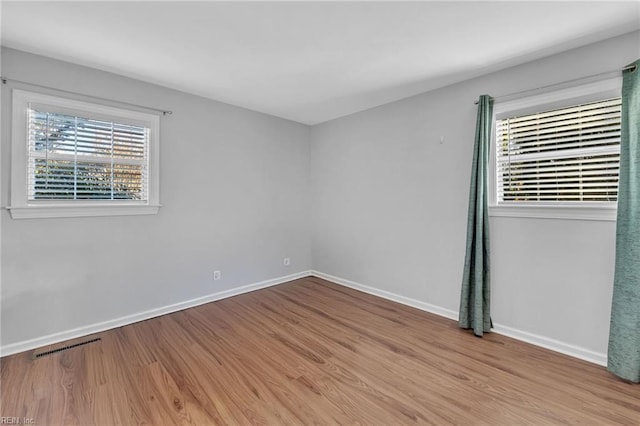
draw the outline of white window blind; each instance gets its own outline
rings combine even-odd
[[[131,200],[148,201],[149,173],[149,128],[110,121],[63,114],[44,110],[40,108],[28,108],[28,200]]]
[[[617,200],[620,142],[620,97],[543,112],[496,120],[496,155],[497,201],[502,204],[517,203],[557,203],[574,204],[579,202],[611,203]]]

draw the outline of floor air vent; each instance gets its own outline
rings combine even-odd
[[[80,342],[62,347],[55,349],[39,353],[34,352],[32,359],[36,359],[56,353],[64,351],[80,346],[86,345],[101,340],[101,338],[97,338],[89,340]]]

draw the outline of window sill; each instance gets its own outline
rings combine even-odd
[[[11,214],[12,219],[58,218],[81,217],[110,216],[137,215],[150,215],[158,213],[160,205],[89,205],[75,206],[53,205],[39,206],[13,207],[7,207]]]
[[[616,221],[617,208],[613,206],[611,207],[581,207],[544,205],[546,206],[499,205],[501,206],[490,206],[488,214],[492,217],[534,218],[551,219],[576,220],[611,221]]]

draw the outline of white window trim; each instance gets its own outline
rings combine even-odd
[[[159,116],[152,114],[112,107],[17,89],[13,89],[12,120],[11,185],[11,193],[9,209],[13,219],[46,218],[101,216],[158,214],[159,205]],[[28,144],[28,110],[30,104],[41,104],[73,114],[88,114],[92,117],[101,117],[130,124],[143,125],[150,129],[149,150],[149,174],[148,200],[143,202],[101,201],[29,201],[27,191],[28,174],[27,170]]]
[[[534,205],[526,203],[499,203],[497,199],[498,188],[496,174],[496,157],[495,126],[496,120],[519,114],[533,113],[539,111],[552,109],[610,98],[619,97],[621,92],[622,77],[609,79],[509,101],[494,103],[492,122],[488,183],[489,187],[488,202],[489,216],[498,217],[532,218],[609,221],[615,221],[617,213],[616,203],[582,203],[578,205],[569,205],[562,203],[538,203]]]

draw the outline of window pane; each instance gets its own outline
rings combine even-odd
[[[143,127],[34,110],[29,111],[29,184],[28,199],[36,200],[147,200],[147,183],[149,130]]]
[[[620,132],[620,98],[608,100],[522,116],[510,117],[496,122],[498,201],[503,203],[516,202],[615,202],[617,198]]]

